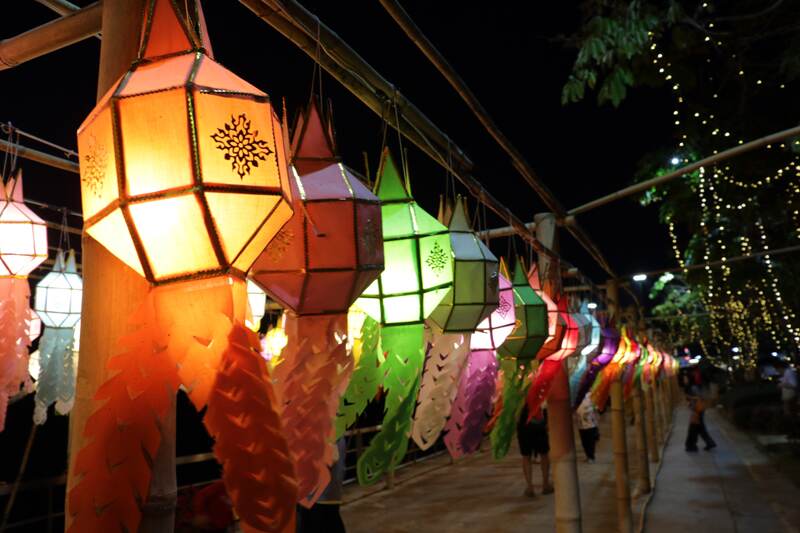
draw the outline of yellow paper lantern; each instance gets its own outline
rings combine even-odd
[[[292,214],[287,173],[287,159],[281,125],[266,94],[212,60],[193,31],[172,32],[175,17],[168,2],[157,2],[144,30],[146,37],[138,62],[112,86],[78,130],[82,195],[85,231],[154,285],[209,274],[234,273],[242,276]]]

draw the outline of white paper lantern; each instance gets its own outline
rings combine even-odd
[[[80,318],[82,299],[82,279],[77,273],[74,250],[70,250],[65,263],[63,250],[58,252],[53,269],[36,285],[35,304],[35,309],[45,326],[57,328],[73,328]]]

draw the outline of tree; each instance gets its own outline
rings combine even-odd
[[[562,104],[577,102],[595,91],[598,105],[622,106],[629,91],[648,86],[662,92],[665,111],[674,119],[674,138],[658,150],[642,157],[636,179],[647,179],[729,147],[795,124],[800,113],[800,99],[796,98],[800,73],[800,17],[792,3],[781,0],[695,1],[668,0],[586,0],[580,5],[585,19],[579,31],[565,39],[565,43],[576,48],[576,61],[562,91]],[[643,204],[659,203],[661,220],[672,234],[677,262],[684,269],[680,284],[668,283],[653,295],[665,300],[653,311],[664,316],[684,315],[667,323],[682,330],[676,340],[703,342],[706,351],[734,365],[754,365],[759,351],[782,351],[796,354],[800,340],[800,327],[795,310],[800,297],[800,263],[790,255],[771,255],[744,261],[729,261],[738,256],[800,245],[800,138],[791,140],[692,173],[659,188],[647,191],[640,200]],[[690,267],[712,261],[722,264],[697,270]],[[744,351],[741,356],[733,356],[733,345]],[[699,304],[708,314],[696,313]]]

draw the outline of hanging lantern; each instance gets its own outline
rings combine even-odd
[[[74,403],[75,395],[75,368],[73,362],[74,340],[75,336],[74,328],[80,319],[83,286],[81,277],[77,273],[75,252],[70,250],[65,262],[63,251],[59,250],[52,270],[36,285],[35,300],[35,311],[41,318],[44,328],[38,351],[39,366],[33,419],[36,424],[43,424],[46,420],[48,407],[54,403],[57,414],[65,415],[70,411]]]
[[[583,348],[581,349],[578,361],[570,377],[570,388],[571,400],[573,408],[577,408],[580,403],[578,397],[583,380],[589,368],[590,363],[599,352],[601,348],[601,328],[600,324],[594,316],[589,311],[587,302],[583,301],[580,308],[580,313],[584,320],[583,333],[585,343]],[[583,396],[580,399],[582,402]]]
[[[359,458],[357,471],[360,484],[369,484],[378,481],[383,473],[400,462],[407,448],[409,432],[424,360],[424,321],[444,299],[453,284],[452,250],[447,228],[419,207],[410,195],[406,176],[405,184],[386,149],[382,155],[376,186],[377,194],[381,201],[385,265],[384,273],[363,292],[358,304],[366,313],[381,324],[381,347],[386,356],[380,370],[385,392],[385,414],[381,431],[374,437],[365,453]]]
[[[498,306],[498,260],[492,253],[478,238],[471,229],[466,215],[463,198],[457,197],[449,224],[450,243],[452,248],[453,287],[430,316],[429,320],[436,328],[444,333],[471,333]]]
[[[330,481],[330,468],[335,452],[335,444],[330,438],[340,397],[347,385],[354,364],[346,349],[348,309],[367,286],[376,280],[383,268],[383,251],[381,229],[381,210],[378,198],[348,169],[337,161],[301,176],[293,166],[291,180],[295,214],[254,263],[251,276],[272,298],[289,310],[286,318],[287,344],[273,376],[285,426],[285,434],[294,460],[298,483],[300,503],[307,507],[312,506]],[[313,96],[310,103],[311,111],[303,114],[292,145],[304,168],[318,166],[305,159],[315,156],[314,147],[330,130],[323,125]],[[319,154],[320,159],[329,159],[334,154],[324,151]],[[326,150],[333,147],[333,140],[322,142]]]
[[[447,432],[444,439],[451,457],[457,458],[476,451],[483,436],[483,429],[491,414],[492,402],[498,371],[498,361],[497,348],[503,345],[515,329],[517,323],[515,302],[517,295],[512,284],[507,278],[507,270],[505,263],[501,261],[499,277],[499,304],[495,310],[478,325],[470,340],[470,349],[465,366],[457,378],[457,387],[453,387],[456,395],[448,412],[450,416],[444,428]]]
[[[620,378],[623,370],[626,359],[629,355],[631,346],[631,340],[628,334],[626,326],[622,326],[620,330],[620,337],[617,349],[609,362],[605,366],[595,382],[592,392],[592,399],[594,403],[600,410],[604,409],[608,400],[612,382]]]
[[[131,67],[109,90],[77,131],[85,232],[150,282],[151,290],[131,320],[137,330],[120,339],[115,353],[107,362],[111,375],[94,396],[95,409],[83,429],[86,440],[70,470],[68,532],[138,531],[141,505],[147,500],[151,471],[147,458],[155,457],[161,438],[159,421],[174,404],[168,392],[183,387],[198,410],[207,406],[203,422],[215,441],[214,453],[223,467],[222,477],[243,529],[276,531],[292,527],[298,492],[270,376],[256,334],[246,327],[247,303],[245,272],[292,215],[286,151],[281,125],[266,94],[213,61],[199,1],[186,10],[197,18],[190,21],[178,12],[177,1],[150,0],[145,11],[140,52]]]
[[[422,380],[411,435],[419,447],[424,450],[433,445],[448,421],[453,403],[457,397],[459,378],[467,360],[471,361],[466,372],[475,377],[469,381],[474,384],[479,374],[488,380],[492,373],[496,374],[496,363],[492,366],[488,357],[484,357],[484,362],[479,364],[477,355],[468,355],[471,345],[469,334],[489,318],[499,303],[498,282],[498,260],[470,228],[466,213],[464,199],[458,196],[449,215],[450,240],[453,253],[453,287],[427,320],[431,328]],[[449,439],[455,442],[457,430],[450,428]],[[445,210],[440,207],[440,222],[446,218]],[[513,308],[513,295],[509,287],[507,292]],[[465,415],[464,401],[462,397],[460,415]],[[494,351],[490,349],[491,356],[496,358]],[[481,367],[480,373],[476,369],[476,364]]]
[[[601,324],[601,337],[599,353],[591,360],[587,371],[581,381],[575,401],[574,405],[580,405],[583,398],[597,382],[599,382],[602,371],[612,359],[616,353],[620,343],[620,334],[616,329],[608,325],[604,327]]]
[[[29,304],[30,292],[27,275],[47,258],[47,234],[45,222],[26,206],[23,199],[22,174],[19,169],[15,177],[2,184],[0,195],[0,432],[4,429],[6,410],[9,397],[18,394],[23,388],[30,389],[30,379],[28,371],[28,347],[31,341],[30,321],[32,316]]]
[[[533,360],[536,356],[548,336],[548,323],[547,308],[545,303],[531,286],[527,278],[522,260],[518,257],[512,281],[512,289],[514,294],[516,314],[516,327],[503,344],[497,349],[500,356],[515,357],[519,360]],[[501,263],[501,273],[505,276],[508,272],[503,270],[505,265]]]
[[[343,314],[369,284],[377,279],[383,267],[383,248],[381,244],[381,208],[378,199],[343,165],[337,163],[302,177],[293,171],[292,186],[295,197],[295,214],[254,263],[250,277],[263,288],[272,299],[299,315]]]
[[[545,359],[559,351],[562,345],[562,341],[566,330],[566,322],[555,301],[543,290],[536,262],[534,261],[528,273],[528,280],[532,288],[545,304],[547,309],[547,314],[548,332],[547,337],[536,357],[540,361]]]

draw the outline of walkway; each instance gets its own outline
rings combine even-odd
[[[364,489],[352,486],[346,488],[342,514],[348,533],[434,533],[510,533],[554,530],[553,495],[541,495],[541,477],[539,467],[534,464],[534,478],[537,494],[533,499],[523,496],[524,484],[516,444],[505,459],[496,462],[491,456],[487,442],[485,451],[451,465],[449,458],[442,456],[397,472],[394,489],[378,491],[364,497]],[[611,447],[610,413],[601,418],[601,435],[595,464],[579,463],[579,470],[585,533],[606,533],[616,530],[614,470]],[[633,434],[629,431],[629,445],[634,449]],[[643,498],[635,501],[635,510],[641,507]]]
[[[664,461],[658,475],[656,489],[648,505],[645,520],[639,515],[646,498],[642,497],[633,500],[635,531],[643,522],[645,533],[671,533],[686,531],[781,533],[800,532],[800,513],[797,488],[774,469],[749,439],[713,410],[708,413],[708,425],[719,446],[713,451],[687,454],[683,448],[688,412],[679,406],[675,416],[675,428],[667,444]],[[540,531],[554,531],[552,495],[525,498],[522,494],[524,488],[517,450],[513,448],[502,461],[494,461],[488,450],[454,464],[443,455],[398,471],[393,490],[347,486],[342,514],[349,533],[464,533],[508,533]],[[579,463],[584,533],[608,533],[616,531],[614,472],[610,438],[609,414],[601,422],[601,439],[595,464]],[[631,427],[628,432],[629,451],[635,450]],[[636,480],[635,462],[630,460],[631,480]],[[655,478],[655,465],[651,465],[651,478]]]
[[[800,510],[798,506],[798,489],[775,469],[747,436],[736,429],[720,414],[712,409],[707,412],[707,426],[718,447],[710,452],[686,453],[684,447],[685,429],[688,423],[688,409],[677,409],[675,420],[675,430],[667,446],[663,467],[659,473],[655,492],[647,511],[645,529],[646,533],[673,533],[677,531],[691,531],[779,533],[800,531]]]

